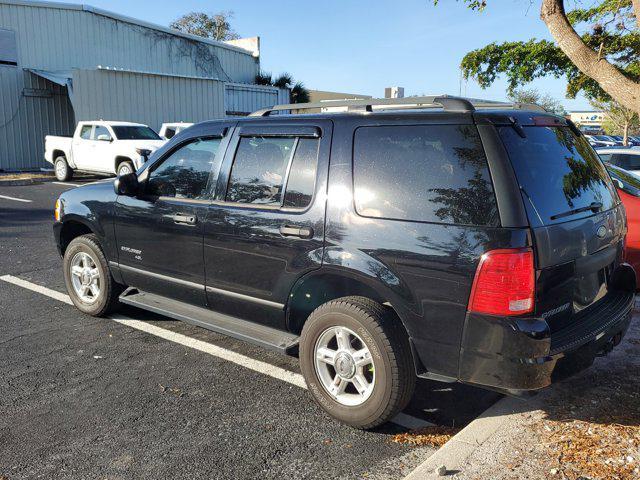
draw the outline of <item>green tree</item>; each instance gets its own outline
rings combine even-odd
[[[549,75],[568,79],[567,96],[573,99],[580,91],[590,99],[604,101],[613,100],[629,110],[640,112],[640,6],[640,0],[599,0],[590,8],[576,8],[566,13],[563,0],[542,0],[540,16],[547,26],[556,43],[550,41],[534,39],[524,41],[493,43],[467,54],[462,60],[461,67],[465,78],[474,78],[484,89],[492,84],[499,75],[506,75],[510,92],[538,78]],[[463,0],[471,9],[482,10],[486,5],[485,1]]]
[[[637,113],[626,108],[611,100],[607,101],[593,100],[591,103],[594,107],[606,113],[605,120],[603,123],[603,128],[608,135],[622,135],[624,146],[628,146],[628,138],[631,133],[635,133],[640,127],[640,119]]]
[[[211,15],[203,12],[192,12],[182,16],[175,20],[170,24],[170,28],[194,35],[219,41],[234,40],[240,37],[231,27],[230,21],[233,16],[233,12],[227,11]]]
[[[543,107],[548,111],[560,115],[566,115],[566,112],[560,101],[552,97],[548,94],[543,94],[534,88],[529,89],[516,89],[511,92],[509,96],[510,101],[517,103],[527,103],[536,104]]]
[[[299,81],[294,83],[293,77],[287,73],[283,73],[274,79],[271,73],[260,71],[255,77],[254,82],[259,85],[269,85],[284,89],[290,89],[290,103],[305,103],[309,102],[310,96],[309,92],[306,88],[303,83]]]

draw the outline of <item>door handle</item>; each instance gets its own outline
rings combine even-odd
[[[197,224],[197,218],[195,215],[181,214],[174,214],[176,215],[171,215],[170,217],[176,224],[195,225]]]
[[[280,231],[281,235],[285,236],[296,237],[307,239],[312,238],[314,233],[313,228],[309,227],[297,227],[295,226],[285,225],[280,227]]]

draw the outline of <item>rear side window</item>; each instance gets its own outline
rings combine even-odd
[[[406,220],[471,225],[497,225],[498,219],[496,201],[483,148],[476,127],[469,125],[428,125],[424,126],[400,126],[362,127],[356,130],[354,145],[354,193],[356,210],[361,216]]]
[[[640,155],[627,154],[619,153],[615,153],[611,155],[611,156],[609,161],[613,164],[627,170],[640,170]]]
[[[84,125],[81,129],[80,135],[81,139],[87,140],[91,139],[91,135],[93,126],[91,125]]]
[[[253,136],[241,138],[235,157],[227,191],[226,200],[230,202],[297,208],[305,208],[310,204],[315,186],[319,139],[283,137],[263,137]]]
[[[607,210],[616,205],[617,199],[612,182],[604,166],[585,138],[577,135],[568,127],[523,126],[525,137],[520,136],[513,127],[499,127],[500,135],[507,150],[525,200],[530,219],[537,218],[544,225],[551,224],[588,216],[599,210]],[[592,211],[589,206],[595,207]]]

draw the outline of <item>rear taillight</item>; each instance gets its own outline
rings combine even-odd
[[[535,276],[533,252],[529,247],[525,249],[503,249],[493,250],[483,254],[477,268],[471,291],[468,308],[469,312],[497,315],[519,315],[533,311],[535,295]]]

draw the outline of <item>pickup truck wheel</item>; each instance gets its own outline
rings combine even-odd
[[[59,181],[66,181],[72,178],[73,174],[73,170],[70,168],[66,159],[64,156],[60,156],[55,159],[54,167],[56,179]]]
[[[365,429],[373,428],[392,419],[407,405],[412,396],[415,384],[415,375],[408,337],[401,322],[390,310],[376,302],[364,297],[345,297],[321,305],[310,316],[304,326],[300,341],[300,359],[302,372],[310,392],[322,408],[339,421],[354,427]]]
[[[71,241],[65,252],[63,262],[64,275],[66,287],[70,297],[76,307],[83,312],[93,316],[103,316],[114,310],[119,306],[118,297],[125,287],[115,282],[110,272],[107,261],[95,235],[87,234],[78,237]]]
[[[135,172],[135,169],[131,161],[124,161],[119,164],[117,171],[117,176],[122,176],[131,173]]]

